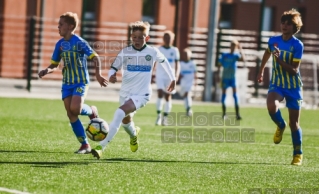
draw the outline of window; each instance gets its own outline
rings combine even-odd
[[[220,28],[228,28],[226,29],[232,28],[232,18],[233,8],[232,4],[221,4],[221,9],[219,25]]]
[[[83,0],[83,20],[86,21],[95,21],[97,18],[97,7],[98,3],[97,1],[99,0]]]
[[[150,24],[154,24],[156,21],[157,7],[158,1],[156,0],[143,0],[142,16],[142,20],[145,21],[149,22]]]

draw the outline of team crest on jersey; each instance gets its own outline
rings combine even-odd
[[[74,45],[72,49],[75,50],[76,50],[76,45]]]
[[[172,52],[169,54],[172,56],[175,54]]]
[[[145,57],[146,61],[149,61],[153,58],[149,55],[146,55]]]
[[[290,48],[291,53],[294,49],[294,47],[292,45]]]

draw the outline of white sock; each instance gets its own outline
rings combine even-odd
[[[189,94],[187,97],[188,103],[188,107],[192,107],[192,98]]]
[[[126,124],[122,123],[122,125],[124,129],[130,136],[131,137],[132,137],[136,136],[136,132],[135,125],[133,121],[130,121],[132,122]]]
[[[192,104],[192,100],[191,96],[186,96],[188,97],[184,97],[184,106],[186,110],[189,108],[191,108]]]
[[[163,106],[163,102],[162,98],[158,98],[157,100],[156,107],[157,111],[161,111]]]
[[[188,97],[184,97],[184,106],[186,110],[189,106],[189,102]]]
[[[106,138],[100,142],[100,144],[104,150],[108,143],[111,141],[118,131],[123,120],[125,116],[125,112],[121,109],[120,108],[116,110],[114,114],[113,121],[110,123],[109,128],[109,132]]]
[[[164,113],[170,113],[172,108],[172,101],[170,100],[166,102],[164,109]]]

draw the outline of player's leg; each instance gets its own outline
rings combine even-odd
[[[184,103],[186,111],[186,115],[188,116],[192,116],[192,108],[191,110],[192,104],[192,99],[190,94],[188,90],[186,93],[185,91],[184,98]]]
[[[235,84],[232,88],[233,92],[234,103],[235,107],[236,117],[237,120],[241,120],[242,119],[239,113],[239,106],[237,92],[236,86]]]
[[[157,92],[158,96],[156,104],[157,115],[157,119],[156,120],[155,125],[160,125],[162,120],[161,111],[162,111],[163,103],[163,99],[164,93],[163,89],[158,89]]]
[[[92,149],[92,153],[94,157],[100,158],[102,154],[102,152],[111,141],[117,133],[124,118],[131,113],[144,106],[149,101],[149,97],[148,95],[146,96],[133,96],[129,99],[115,111],[112,122],[110,123],[109,128],[109,132],[106,138],[102,141],[101,141],[99,146],[98,146],[94,149]],[[120,103],[123,99],[121,96],[120,101]]]
[[[162,125],[165,126],[169,125],[167,124],[168,120],[168,116],[171,111],[172,107],[172,98],[170,93],[164,92],[165,102],[164,110],[163,115]]]
[[[140,129],[137,125],[136,127],[135,124],[133,120],[134,113],[131,113],[122,120],[122,125],[125,131],[129,134],[130,138],[130,148],[132,152],[136,152],[138,149],[138,135],[140,131]]]
[[[299,123],[300,119],[301,108],[302,98],[302,94],[300,89],[290,89],[292,90],[287,90],[286,105],[288,109],[289,113],[289,125],[291,130],[291,134],[293,146],[293,159],[291,163],[293,165],[301,165],[302,163],[303,156],[302,147],[302,130]]]
[[[302,163],[302,153],[303,155],[302,148],[302,130],[299,124],[300,110],[291,109],[287,109],[289,110],[289,125],[291,130],[291,134],[293,146],[293,159],[291,164],[294,165],[301,165]]]
[[[93,105],[94,106],[90,106],[88,105],[83,103],[82,105],[82,109],[81,110],[80,115],[85,115],[87,116],[91,119],[96,118],[98,118],[98,111],[97,107]],[[84,99],[86,98],[87,94],[89,88],[87,84],[85,87]]]
[[[222,95],[221,99],[222,109],[222,117],[225,118],[226,114],[226,106],[225,102],[226,96],[226,90],[227,88],[225,84],[222,84]]]
[[[273,138],[275,143],[277,144],[281,142],[283,133],[285,129],[286,125],[286,123],[282,117],[281,113],[279,109],[279,104],[284,98],[284,96],[280,90],[281,89],[274,88],[272,86],[268,93],[267,98],[267,106],[268,112],[270,116],[273,121],[277,126],[277,128]]]
[[[156,70],[156,75],[155,80],[156,78],[157,94],[157,100],[156,104],[157,118],[155,124],[156,125],[161,125],[162,119],[162,109],[164,104],[163,101],[165,87],[165,80],[162,75],[158,72]]]
[[[76,137],[81,144],[81,146],[78,151],[74,152],[76,153],[83,154],[90,153],[91,149],[85,133],[85,130],[78,116],[81,110],[81,106],[84,100],[81,96],[73,95],[75,96],[71,96],[64,98],[64,105],[72,127],[74,133]]]

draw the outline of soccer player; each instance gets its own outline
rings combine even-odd
[[[132,45],[121,50],[113,63],[109,72],[109,82],[114,83],[117,81],[116,72],[122,68],[122,83],[120,91],[120,107],[115,111],[113,119],[109,126],[109,132],[106,138],[94,149],[92,151],[93,156],[99,159],[101,156],[103,151],[116,134],[118,131],[122,123],[125,130],[130,136],[130,148],[132,152],[136,152],[138,149],[138,136],[140,128],[136,127],[133,121],[133,118],[135,111],[145,106],[150,99],[152,92],[151,84],[152,72],[155,62],[156,62],[163,67],[170,81],[170,83],[167,89],[169,93],[174,90],[176,85],[175,75],[174,75],[169,63],[163,54],[156,48],[146,44],[150,37],[149,34],[150,25],[148,22],[138,21],[131,24],[131,33]]]
[[[181,60],[180,64],[181,68],[180,73],[180,85],[181,89],[180,93],[184,98],[184,103],[186,111],[186,115],[188,116],[192,116],[192,112],[191,108],[192,104],[192,100],[190,92],[194,84],[196,87],[196,77],[197,79],[196,72],[196,64],[191,60],[192,52],[189,48],[185,48],[181,54]]]
[[[157,65],[159,66],[156,66],[156,74],[155,79],[156,77],[157,92],[158,96],[156,105],[157,113],[157,118],[155,124],[157,125],[161,125],[166,126],[167,124],[167,117],[171,111],[172,107],[172,96],[175,92],[176,91],[168,92],[166,89],[170,82],[163,67],[161,65]],[[170,31],[165,31],[163,37],[163,45],[159,47],[160,52],[162,52],[169,62],[174,72],[176,80],[178,80],[179,70],[180,72],[180,66],[179,59],[180,61],[180,56],[178,48],[173,46],[173,43],[175,35],[174,33]],[[162,117],[161,113],[163,105],[163,95],[165,99],[165,104],[164,108],[163,117]]]
[[[223,117],[224,119],[226,115],[226,107],[225,103],[226,95],[226,90],[228,87],[232,87],[234,101],[235,103],[236,118],[237,120],[241,120],[242,119],[239,113],[239,106],[237,93],[236,86],[236,77],[237,61],[243,61],[245,60],[245,56],[241,46],[237,40],[233,40],[231,43],[230,52],[228,53],[222,53],[219,59],[218,69],[218,73],[220,71],[220,67],[223,67],[222,78],[221,82],[222,84],[222,97],[221,101],[222,105]],[[239,49],[239,53],[235,52],[237,48]]]
[[[74,133],[81,145],[81,147],[74,153],[83,154],[91,153],[91,149],[85,133],[85,130],[78,117],[78,115],[87,115],[91,119],[98,117],[97,107],[84,104],[84,100],[88,90],[89,76],[87,65],[87,58],[92,59],[95,64],[96,77],[101,86],[107,86],[108,82],[101,74],[101,63],[97,55],[88,44],[87,42],[77,35],[74,32],[78,24],[78,17],[76,13],[66,12],[60,16],[58,25],[59,33],[63,38],[57,42],[51,59],[51,64],[45,69],[40,71],[38,75],[40,78],[57,70],[61,60],[61,58],[64,64],[62,71],[63,76],[62,83],[62,99],[70,122]]]
[[[273,139],[275,144],[279,144],[281,142],[283,134],[287,124],[281,115],[279,108],[279,103],[285,99],[289,115],[289,125],[291,130],[291,134],[293,147],[293,159],[291,163],[293,165],[301,165],[303,157],[302,146],[302,130],[299,124],[299,120],[300,116],[302,99],[302,83],[299,69],[304,47],[302,42],[293,35],[298,33],[302,26],[302,22],[300,13],[294,9],[284,12],[281,17],[281,35],[270,37],[268,41],[268,47],[264,53],[261,64],[261,68],[258,74],[258,82],[262,82],[264,69],[267,62],[271,55],[273,56],[272,74],[267,97],[267,107],[270,117],[277,126],[277,128]]]

